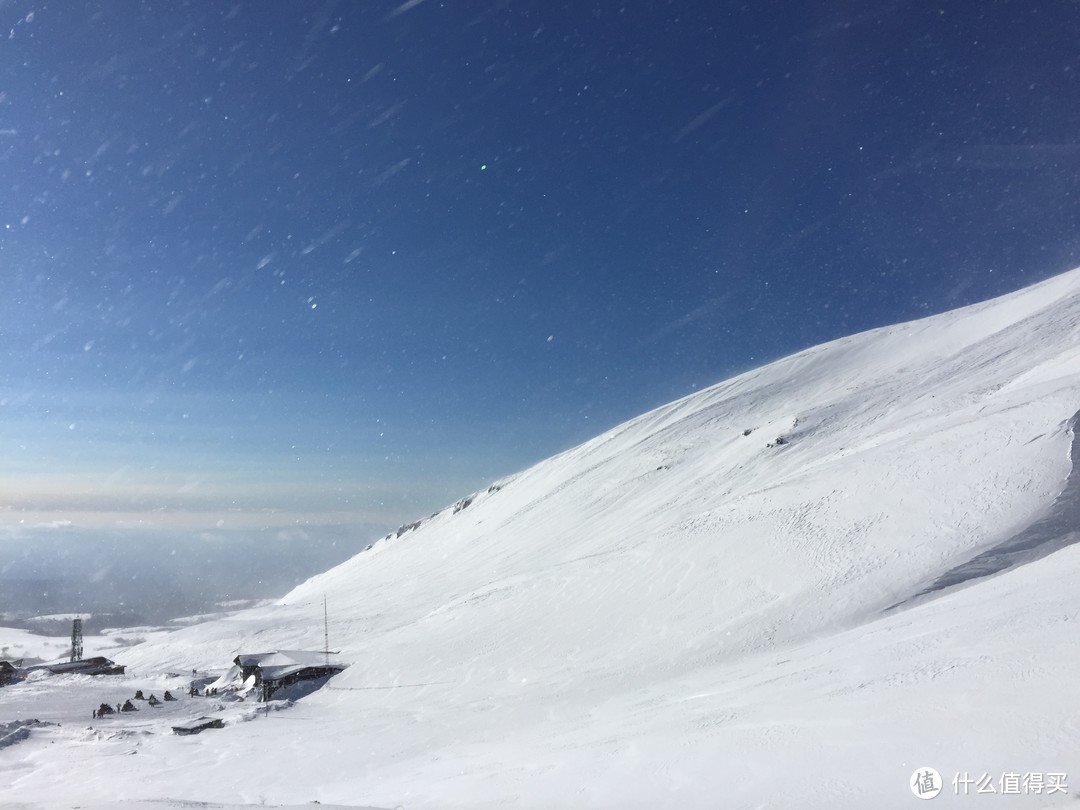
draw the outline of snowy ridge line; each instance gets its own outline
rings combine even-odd
[[[585,478],[608,465],[618,450],[609,452],[608,447],[630,439],[633,443],[655,442],[667,434],[678,434],[686,430],[688,420],[728,421],[730,428],[758,430],[760,425],[745,425],[737,421],[741,413],[762,400],[780,399],[787,388],[815,380],[820,374],[819,364],[831,362],[833,353],[859,355],[873,349],[878,340],[895,341],[912,331],[918,334],[939,328],[948,320],[971,319],[979,324],[974,336],[966,335],[950,352],[934,346],[939,362],[928,376],[946,385],[970,359],[979,367],[991,366],[1019,350],[995,351],[994,347],[1016,330],[1044,323],[1048,308],[1061,305],[1080,291],[1080,267],[993,300],[976,302],[954,310],[898,324],[876,327],[794,352],[657,407],[518,472],[504,476],[422,518],[403,524],[372,543],[366,550],[391,543],[430,525],[435,518],[450,518],[523,478],[559,465],[578,461],[583,457],[599,457],[588,467],[577,466],[577,477]],[[1080,299],[1067,304],[1072,315],[1055,319],[1056,329],[1080,330]],[[520,509],[520,513],[543,507],[544,501],[575,482],[567,477],[555,490],[545,491]],[[871,375],[868,383],[884,391],[892,385],[885,375]],[[1000,302],[1010,299],[1018,303],[1016,315],[1005,314]],[[989,356],[967,357],[973,347],[981,347]],[[951,415],[942,412],[937,418],[947,423]],[[1007,387],[1016,380],[1008,380],[993,387]],[[822,458],[812,463],[831,463],[831,458]],[[912,370],[905,367],[898,370],[906,375]],[[784,486],[786,482],[779,481],[769,486]],[[904,400],[901,394],[890,406]]]

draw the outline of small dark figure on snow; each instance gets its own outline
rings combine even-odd
[[[153,706],[157,706],[161,705],[161,701],[152,693],[148,701],[149,705]]]
[[[177,699],[169,692],[171,691],[166,690],[163,696],[163,700],[168,701],[174,701]]]
[[[97,711],[98,717],[102,718],[106,715],[114,713],[114,711],[111,705],[106,703],[101,703]]]
[[[130,712],[137,711],[137,709],[132,703],[130,699],[127,699],[123,705],[121,711],[124,712]]]
[[[142,690],[137,690],[134,696],[134,699],[139,700],[145,700],[145,698]]]

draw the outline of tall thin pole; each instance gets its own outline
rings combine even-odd
[[[82,621],[80,617],[76,617],[73,621],[71,640],[71,655],[70,662],[76,662],[82,660],[83,652],[83,638]]]
[[[325,594],[324,597],[324,652],[326,665],[329,666],[329,653],[328,630],[328,623],[327,602]]]

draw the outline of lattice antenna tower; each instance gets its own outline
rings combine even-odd
[[[81,618],[77,617],[73,620],[71,639],[71,656],[70,661],[74,662],[82,660],[83,654],[83,635],[82,622]]]
[[[328,617],[326,596],[324,594],[324,653],[326,666],[329,666],[329,655],[328,628]]]

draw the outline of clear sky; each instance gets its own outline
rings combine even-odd
[[[5,0],[0,15],[0,528],[46,525],[182,530],[355,524],[358,532],[391,529],[661,403],[803,347],[875,326],[918,317],[1016,289],[1080,263],[1080,8],[1069,2],[719,2],[482,0],[39,3]]]

